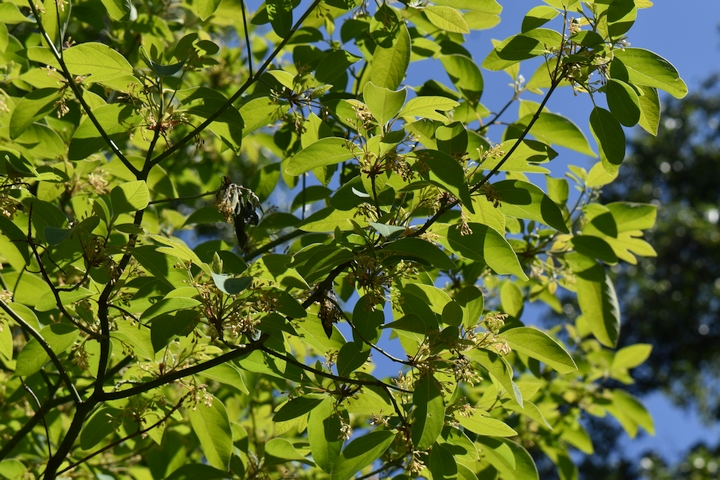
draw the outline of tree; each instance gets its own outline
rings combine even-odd
[[[656,206],[626,202],[598,203],[595,191],[613,180],[624,157],[624,124],[656,132],[659,120],[658,88],[681,98],[688,89],[670,63],[648,50],[627,47],[623,39],[645,1],[586,2],[553,0],[529,10],[520,33],[496,44],[480,62],[463,47],[464,34],[496,25],[502,8],[495,0],[370,5],[356,0],[266,1],[252,13],[242,1],[145,2],[139,10],[131,2],[90,0],[73,4],[48,0],[42,4],[0,3],[4,23],[0,35],[5,73],[2,116],[2,301],[2,470],[6,476],[39,475],[48,480],[71,471],[79,477],[152,478],[364,477],[539,478],[528,449],[539,448],[567,479],[576,476],[569,449],[593,450],[579,414],[614,415],[631,435],[654,426],[642,404],[624,389],[605,387],[603,377],[623,379],[651,353],[648,345],[634,344],[615,352],[621,322],[616,295],[605,266],[655,253],[640,236],[655,223]],[[573,165],[567,179],[551,177],[545,164],[557,156],[557,146],[595,155],[577,125],[545,108],[560,87],[587,94],[594,104],[589,123],[602,160],[588,172]],[[558,289],[576,292],[583,316],[545,332],[520,321],[525,302],[539,300],[558,308]],[[482,70],[509,72],[515,85],[507,107],[518,101],[518,115],[484,108]],[[414,88],[404,84],[408,65],[419,60],[439,66],[451,81],[432,80]],[[530,61],[538,69],[525,85],[519,74],[519,64]],[[376,371],[378,357],[390,362],[397,375]],[[527,174],[546,178],[546,191],[531,183]],[[540,103],[519,99],[528,92],[541,95]]]
[[[646,339],[653,346],[652,355],[634,371],[635,384],[628,387],[633,394],[640,396],[655,392],[663,393],[680,408],[696,409],[708,423],[717,421],[720,413],[717,384],[719,306],[717,301],[720,242],[717,207],[720,197],[706,172],[713,170],[720,160],[718,150],[720,111],[719,78],[716,74],[709,77],[698,91],[681,100],[668,99],[663,109],[664,121],[660,123],[657,136],[642,135],[628,142],[628,155],[622,166],[623,175],[601,190],[601,202],[621,201],[650,202],[661,205],[656,226],[648,232],[649,240],[658,254],[655,258],[642,260],[635,265],[619,265],[613,275],[624,317],[624,326],[618,345],[627,346]],[[644,468],[637,460],[625,478],[680,478],[685,475],[701,478],[711,478],[717,475],[717,449],[698,444],[677,465],[665,468],[663,459],[656,452],[650,455],[652,467]],[[609,478],[614,468],[609,458],[621,451],[617,430],[610,422],[598,419],[593,429],[594,444],[603,444],[603,451],[583,460],[580,471],[590,478]]]

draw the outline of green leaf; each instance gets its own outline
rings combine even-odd
[[[131,0],[101,0],[106,9],[111,19],[117,21],[127,20],[134,8]]]
[[[288,36],[291,31],[293,22],[293,4],[292,0],[266,0],[266,8],[270,22],[275,33],[282,38]]]
[[[355,210],[345,211],[337,210],[331,207],[327,207],[316,212],[295,227],[299,229],[308,232],[333,232],[337,227],[342,231],[354,230],[356,224],[362,227],[366,226],[367,222],[361,217],[355,217]]]
[[[143,323],[147,323],[153,319],[162,315],[184,309],[191,309],[201,304],[200,302],[193,298],[179,297],[177,298],[165,298],[155,303],[149,308],[143,312],[140,318]]]
[[[3,2],[0,6],[0,16],[3,20],[3,23],[11,25],[21,23],[34,23],[34,20],[31,19],[22,14],[19,9],[18,6],[11,2]]]
[[[614,202],[606,205],[606,206],[611,213],[615,222],[618,233],[630,231],[651,229],[655,224],[657,213],[658,205],[627,202]]]
[[[557,145],[594,157],[595,155],[586,138],[578,126],[568,119],[562,116],[553,113],[545,112],[541,112],[537,120],[532,127],[530,133],[538,140],[551,145]],[[523,128],[530,122],[534,114],[528,114],[517,121],[516,124]]]
[[[329,397],[323,400],[319,405],[310,412],[308,423],[308,438],[313,459],[320,468],[327,473],[332,473],[333,469],[342,449],[341,431],[342,425],[340,417],[335,410],[335,402]]]
[[[219,470],[208,465],[202,464],[184,464],[170,475],[166,480],[195,480],[199,479],[208,480],[224,480],[228,478],[228,473],[224,470]]]
[[[288,175],[297,176],[307,172],[315,168],[327,165],[333,165],[350,159],[356,157],[360,152],[359,148],[352,142],[346,139],[337,137],[330,137],[326,138],[322,138],[304,148],[293,157],[288,160],[285,166],[285,171]]]
[[[209,464],[217,469],[227,470],[233,450],[232,431],[225,406],[217,397],[212,397],[212,402],[210,406],[200,403],[193,409],[189,409],[188,414],[192,427],[200,442],[204,454]]]
[[[223,293],[230,295],[234,295],[243,291],[252,284],[253,278],[251,277],[233,277],[229,275],[212,273],[212,277],[215,284]]]
[[[416,97],[408,101],[398,114],[399,117],[417,117],[444,122],[448,122],[448,117],[438,112],[446,112],[461,105],[456,101],[445,97],[435,96],[423,96]]]
[[[503,332],[505,338],[512,349],[543,362],[557,371],[562,374],[570,373],[578,369],[573,359],[561,345],[547,334],[535,328],[523,327],[518,327],[507,330]]]
[[[23,348],[18,355],[15,373],[16,376],[20,376],[27,377],[39,371],[42,367],[50,358],[43,347],[36,339],[32,338]],[[51,324],[41,329],[39,333],[45,340],[55,354],[60,355],[72,346],[77,338],[79,333],[78,329],[71,325],[65,324]]]
[[[548,48],[560,46],[561,42],[560,34],[552,30],[536,28],[527,32],[509,37],[497,45],[483,61],[482,66],[488,70],[497,71],[505,69],[517,63],[544,54]]]
[[[371,82],[367,82],[363,90],[363,98],[370,111],[378,122],[379,125],[383,126],[398,114],[405,102],[407,91],[404,87],[398,91],[393,91],[383,87],[378,87]]]
[[[559,14],[558,10],[546,5],[540,5],[532,8],[524,17],[522,23],[521,32],[523,33],[541,26],[553,19]]]
[[[458,423],[465,428],[477,434],[489,436],[504,437],[514,436],[518,434],[516,431],[503,422],[494,418],[488,417],[483,417],[477,409],[472,416],[468,417],[460,415],[457,416]]]
[[[623,125],[627,127],[631,127],[635,125],[640,121],[641,113],[638,96],[634,89],[625,82],[611,78],[606,85],[605,90],[608,106],[614,117]]]
[[[618,177],[619,169],[612,174],[608,173],[605,169],[602,162],[597,162],[590,170],[585,180],[585,186],[593,188],[600,187],[608,184],[612,182]]]
[[[220,3],[220,0],[194,0],[192,3],[192,8],[195,14],[203,21],[207,20],[217,9]]]
[[[100,125],[110,138],[117,143],[121,140],[129,138],[134,129],[143,121],[142,117],[135,112],[134,108],[128,105],[116,104],[109,104],[92,109],[94,114]],[[69,148],[68,156],[70,160],[83,160],[99,150],[109,148],[93,123],[88,117],[84,117],[79,126],[74,133]]]
[[[448,32],[463,33],[470,33],[468,26],[461,12],[454,8],[446,6],[427,6],[422,10],[432,24],[444,31]]]
[[[127,322],[117,322],[117,331],[111,332],[111,338],[119,340],[127,347],[131,349],[137,356],[150,361],[154,360],[155,356],[155,352],[152,341],[149,329],[143,326],[134,326]]]
[[[349,342],[342,346],[338,353],[337,362],[337,369],[340,376],[346,377],[359,368],[367,361],[370,354],[370,350],[361,350],[356,342]]]
[[[617,256],[610,245],[606,241],[599,237],[590,235],[576,235],[571,240],[571,244],[576,251],[590,258],[596,258],[610,265],[616,264],[618,260]]]
[[[348,71],[349,67],[363,58],[354,55],[344,50],[335,50],[328,53],[320,62],[317,67],[315,75],[316,80],[322,84],[330,84],[343,74]]]
[[[14,459],[5,459],[0,462],[0,475],[3,479],[12,480],[22,479],[27,477],[27,470],[23,463],[18,460]],[[9,4],[3,3],[5,4],[0,4],[0,6]]]
[[[455,268],[455,264],[448,257],[443,251],[433,244],[424,240],[417,238],[403,238],[392,242],[385,246],[383,250],[387,252],[393,252],[400,253],[419,258],[424,260],[433,266],[440,269],[451,269]]]
[[[662,57],[648,50],[637,48],[615,49],[613,62],[619,60],[628,72],[629,83],[639,85],[656,88],[665,91],[676,98],[684,98],[688,92],[687,86],[671,63]]]
[[[431,375],[427,375],[420,379],[415,386],[413,396],[413,403],[415,407],[414,414],[414,420],[412,424],[412,440],[415,447],[420,450],[425,450],[431,447],[440,434],[444,425],[445,409],[443,397],[437,383]]]
[[[376,48],[372,58],[370,79],[376,86],[387,88],[394,91],[400,86],[407,70],[410,60],[411,45],[410,36],[407,28],[404,23],[400,23],[397,27],[397,31],[392,41],[392,45],[387,48],[378,45]]]
[[[218,117],[216,112],[228,102],[225,96],[218,92],[206,87],[196,87],[177,91],[176,96],[182,103],[178,111],[197,116],[205,120],[213,117],[214,121],[208,127],[211,131],[237,152],[240,148],[245,130],[245,123],[239,111],[232,105],[224,109]]]
[[[615,173],[624,159],[626,140],[622,127],[616,118],[608,111],[600,107],[594,107],[590,117],[590,127],[593,135],[598,144],[600,156],[603,166],[607,172],[611,174]]]
[[[638,427],[642,427],[653,436],[655,432],[654,423],[652,417],[640,400],[625,391],[618,389],[614,389],[612,395],[612,403],[606,408],[612,415],[616,417],[630,437],[633,438],[637,435]]]
[[[182,310],[172,314],[165,314],[155,318],[151,324],[151,342],[153,347],[153,351],[156,353],[166,346],[171,339],[176,336],[186,336],[190,334],[194,328],[199,318],[199,313],[195,310]],[[240,389],[245,386],[237,383],[233,386]]]
[[[303,454],[299,452],[291,442],[283,438],[272,438],[265,446],[265,453],[264,464],[268,466],[277,465],[283,465],[292,461],[297,461],[315,466],[313,462],[307,459]]]
[[[621,349],[616,352],[611,365],[610,369],[629,369],[637,367],[645,361],[650,355],[653,347],[649,344],[635,344]]]
[[[283,422],[291,420],[306,414],[308,413],[318,406],[323,400],[323,396],[311,395],[303,395],[298,397],[293,398],[279,408],[273,417],[273,422]]]
[[[428,175],[430,182],[439,186],[451,193],[462,202],[463,206],[474,214],[474,209],[468,188],[464,170],[454,158],[443,152],[436,150],[419,150],[416,154],[419,162],[429,167],[430,171]]]
[[[352,441],[343,449],[332,471],[331,480],[349,480],[358,472],[365,467],[371,464],[381,456],[394,440],[396,436],[394,432],[383,430],[375,430]]]
[[[482,291],[476,285],[469,285],[459,291],[454,296],[454,300],[463,308],[463,316],[462,323],[465,328],[469,330],[474,329],[476,325],[480,322],[484,308],[484,299]]]
[[[455,86],[459,89],[463,96],[472,104],[476,104],[479,100],[483,91],[484,83],[481,72],[477,65],[469,57],[459,54],[441,55],[440,59],[446,72]]]
[[[68,68],[73,75],[79,75],[88,76],[87,81],[94,83],[101,83],[121,77],[133,75],[133,69],[131,65],[122,55],[105,44],[93,42],[87,42],[71,47],[63,52],[63,58]]]
[[[492,375],[502,387],[504,387],[509,397],[523,407],[523,400],[522,393],[513,380],[513,373],[512,368],[508,362],[502,357],[495,353],[487,350],[478,348],[468,352],[467,356],[479,364]]]
[[[453,480],[458,479],[458,469],[459,465],[456,461],[454,454],[456,450],[452,444],[448,443],[436,443],[431,450],[426,464],[432,475],[433,480]]]
[[[500,198],[500,211],[506,215],[537,221],[554,228],[564,233],[569,233],[562,212],[555,202],[538,187],[530,183],[519,180],[505,180],[492,184],[492,188]]]
[[[524,306],[524,297],[521,289],[512,281],[505,281],[500,290],[500,298],[503,311],[511,316],[519,319],[522,313]]]
[[[144,209],[148,206],[149,200],[149,191],[147,185],[144,181],[136,181],[123,183],[113,188],[111,192],[111,198],[114,216],[117,216],[122,213],[128,213]]]
[[[10,139],[17,139],[33,122],[46,116],[55,110],[56,104],[61,95],[57,88],[42,88],[28,93],[20,99],[13,110],[10,118],[9,127]]]
[[[620,326],[620,311],[618,302],[612,282],[600,265],[595,265],[587,273],[583,273],[583,277],[577,275],[576,286],[579,306],[595,337],[600,343],[608,347],[615,347],[619,336]]]
[[[497,469],[502,478],[521,480],[539,480],[539,475],[537,469],[533,460],[529,453],[520,445],[510,440],[504,438],[482,437],[477,440],[484,455],[484,459]]]
[[[549,169],[536,165],[553,159],[559,154],[550,147],[541,142],[530,140],[523,140],[513,152],[511,156],[502,163],[498,171],[520,172],[527,173],[550,173]],[[482,162],[482,168],[487,171],[492,170],[503,160],[503,156],[489,156]],[[509,140],[500,144],[499,151],[508,152],[517,141],[515,140]]]
[[[512,248],[503,236],[488,226],[476,223],[468,223],[472,233],[468,235],[462,235],[460,231],[453,226],[448,228],[446,234],[450,248],[459,254],[475,260],[484,260],[489,267],[499,274],[508,274],[515,275],[519,278],[526,281],[528,277],[523,271],[516,255]]]
[[[80,435],[80,447],[84,450],[98,449],[101,441],[109,435],[115,433],[118,428],[122,423],[122,410],[117,408],[109,407],[101,407],[85,424]]]
[[[656,89],[651,87],[641,86],[636,86],[642,94],[638,98],[641,113],[639,121],[639,125],[649,133],[653,135],[657,135],[660,118],[660,101]]]
[[[91,291],[83,287],[80,287],[72,291],[62,291],[58,292],[58,295],[62,304],[66,306],[72,305],[74,303],[95,294]],[[46,312],[58,308],[55,296],[52,291],[48,291],[37,300],[37,304],[35,306],[35,310],[41,312]]]

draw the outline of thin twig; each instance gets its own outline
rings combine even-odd
[[[62,365],[59,359],[47,342],[38,331],[13,310],[4,300],[0,299],[0,309],[4,310],[9,316],[33,337],[37,340],[48,355],[58,371],[64,383],[74,397],[74,401],[80,404],[84,403],[74,386],[67,372]]]
[[[254,74],[249,76],[236,92],[211,115],[197,127],[185,136],[177,141],[169,148],[153,159],[150,165],[151,167],[160,163],[186,144],[203,131],[237,100],[238,100],[247,89],[254,84],[265,71],[306,19],[323,0],[314,0],[313,2],[298,20],[289,32],[277,46],[270,55]]]
[[[290,232],[277,238],[277,239],[267,243],[253,251],[243,256],[244,261],[248,261],[262,254],[267,252],[280,245],[307,232],[303,231],[299,229]]]
[[[33,0],[28,0],[28,3],[35,18],[38,29],[48,45],[53,55],[58,62],[62,70],[63,76],[87,115],[104,140],[113,152],[128,169],[135,175],[141,173],[125,156],[116,144],[109,136],[98,120],[85,100],[82,91],[77,85],[64,60],[62,55],[55,46],[54,42],[49,36],[45,29],[40,16]]]
[[[252,50],[247,21],[246,14],[246,6],[244,0],[240,0],[242,15],[242,20],[243,24],[246,47],[248,59],[248,69],[251,77],[253,77]]]
[[[52,457],[51,444],[50,437],[48,428],[44,414],[43,408],[39,400],[35,394],[30,387],[26,384],[24,380],[21,380],[23,386],[26,391],[32,396],[36,403],[38,408],[36,415],[39,415],[44,427],[46,435],[48,451],[48,457]]]
[[[58,475],[66,472],[75,468],[81,464],[102,453],[126,441],[139,435],[143,435],[168,420],[173,413],[180,408],[181,405],[190,394],[190,392],[182,397],[178,403],[161,419],[156,422],[145,429],[139,430],[125,437],[115,441],[100,449],[86,456],[65,468],[57,472]]]
[[[385,389],[389,388],[395,390],[405,393],[412,393],[412,392],[393,385],[387,384],[379,380],[373,381],[362,380],[345,377],[336,376],[336,375],[322,371],[306,365],[291,357],[275,351],[262,345],[259,349],[267,354],[275,357],[297,366],[302,369],[313,373],[319,376],[331,379],[339,382],[363,386],[375,386]]]
[[[147,204],[150,205],[180,201],[189,200],[201,198],[208,196],[216,195],[220,189],[216,189],[216,190],[194,195],[179,197],[162,199],[151,201]]]

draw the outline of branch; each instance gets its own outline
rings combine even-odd
[[[534,115],[522,133],[510,149],[501,160],[483,179],[472,187],[469,191],[472,195],[488,182],[491,177],[495,175],[504,164],[510,157],[529,133],[530,130],[538,118],[552,94],[559,84],[562,78],[561,77],[554,80],[551,86]],[[414,237],[421,235],[427,231],[429,227],[433,225],[440,217],[459,204],[459,200],[455,200],[441,208],[417,230],[410,235]]]
[[[220,189],[216,189],[216,190],[194,195],[182,197],[170,198],[156,200],[148,202],[148,205],[151,205],[163,203],[167,203],[177,201],[189,200],[193,199],[202,198],[207,196],[216,195]]]
[[[175,380],[198,373],[228,361],[248,354],[256,350],[263,348],[263,343],[270,337],[265,333],[257,342],[236,346],[234,350],[209,360],[178,371],[172,372],[132,388],[116,392],[102,392],[97,396],[103,401],[117,400],[133,396],[170,383]]]
[[[38,406],[38,410],[35,415],[40,417],[42,421],[45,430],[47,442],[48,453],[48,457],[52,457],[51,444],[48,427],[45,419],[43,407],[40,403],[39,399],[32,390],[25,382],[26,381],[21,380],[22,384],[24,388],[33,398]]]
[[[267,252],[291,239],[295,238],[307,232],[303,231],[298,229],[290,232],[277,238],[277,239],[267,243],[253,251],[243,256],[243,260],[247,261]]]
[[[55,46],[54,42],[49,36],[45,29],[39,14],[33,0],[28,0],[28,3],[37,23],[38,28],[42,36],[48,45],[54,57],[61,67],[63,75],[76,98],[80,103],[93,124],[113,152],[130,171],[136,175],[141,172],[129,161],[103,128],[84,99],[82,91],[75,82],[73,77],[64,61],[63,57]]]
[[[85,403],[78,393],[69,377],[67,372],[62,365],[59,359],[50,346],[40,333],[15,312],[4,300],[0,299],[0,309],[4,310],[8,315],[34,338],[38,341],[48,355],[55,366],[63,382],[71,393],[75,402],[79,404]]]
[[[56,474],[61,474],[73,469],[92,458],[126,441],[139,435],[143,435],[164,422],[177,410],[178,410],[185,400],[192,393],[188,393],[181,398],[180,400],[164,417],[145,429],[139,430],[125,437],[113,442],[102,448],[86,456],[60,471]]]
[[[412,392],[390,384],[385,383],[379,380],[373,381],[369,381],[337,376],[333,374],[322,371],[306,365],[291,357],[272,350],[262,345],[259,349],[267,354],[275,357],[297,366],[302,369],[313,373],[322,377],[331,379],[339,382],[363,386],[376,386],[385,389],[391,389],[405,393],[412,393]]]
[[[256,72],[249,77],[232,96],[211,115],[197,127],[166,150],[151,161],[150,168],[160,163],[203,131],[248,90],[247,89],[256,82],[288,42],[293,35],[300,27],[305,20],[323,0],[314,0],[313,2],[298,20],[287,35],[286,35]]]
[[[62,382],[62,380],[49,387],[48,398],[40,408],[40,411],[36,412],[34,416],[28,419],[23,425],[0,450],[0,461],[7,457],[7,456],[14,448],[35,426],[42,419],[44,423],[44,417],[40,412],[48,411],[55,406],[55,399],[54,395]]]
[[[115,277],[110,280],[106,285],[97,301],[98,305],[98,318],[100,322],[101,333],[102,337],[99,339],[100,349],[98,368],[93,396],[102,395],[110,352],[109,299],[113,291],[116,282],[124,272],[132,256],[132,250],[135,244],[137,238],[137,234],[130,234],[128,241],[128,252],[124,254],[119,263]],[[135,213],[134,224],[140,227],[145,210],[140,210]]]

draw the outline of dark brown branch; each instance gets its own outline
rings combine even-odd
[[[178,410],[185,400],[190,394],[188,393],[181,398],[180,400],[164,417],[145,429],[139,430],[125,437],[115,441],[100,449],[86,456],[74,463],[56,473],[61,474],[71,470],[94,457],[126,441],[139,435],[143,435],[168,420],[173,413]]]

